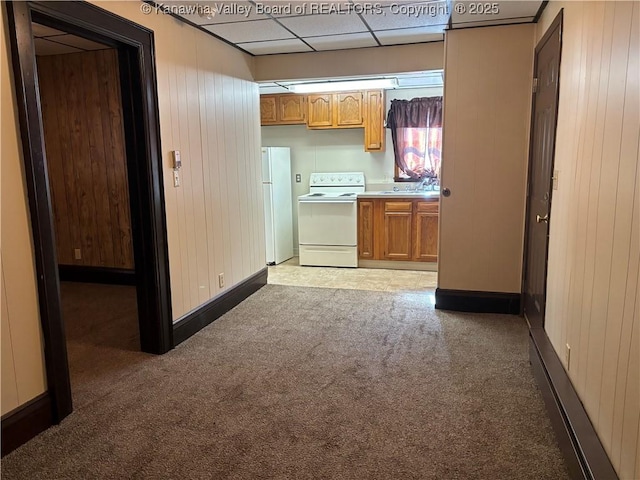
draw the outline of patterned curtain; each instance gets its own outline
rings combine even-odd
[[[409,100],[392,100],[387,119],[387,128],[391,129],[394,148],[395,162],[399,170],[408,178],[418,180],[425,178],[439,178],[441,161],[442,137],[442,97],[429,97],[427,98],[416,98]]]

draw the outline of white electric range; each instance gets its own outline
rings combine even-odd
[[[357,194],[365,191],[364,172],[335,172],[333,173],[312,173],[310,177],[310,192],[298,198],[299,265],[350,267],[357,267]]]

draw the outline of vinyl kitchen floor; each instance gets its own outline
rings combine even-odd
[[[433,292],[437,285],[437,272],[362,268],[344,268],[299,266],[298,257],[293,258],[278,265],[269,267],[268,284],[274,284],[296,286],[318,287],[378,291],[398,292],[405,291],[426,291]]]

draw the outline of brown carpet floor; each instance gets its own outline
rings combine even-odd
[[[101,380],[95,384],[98,393],[82,393],[73,415],[2,459],[2,479],[506,479],[565,479],[568,475],[530,370],[527,354],[527,329],[523,320],[513,316],[457,314],[433,310],[429,295],[292,287],[268,285],[233,310],[166,355],[156,357],[117,347],[98,347],[98,355],[84,367],[89,374],[95,360]],[[104,367],[114,355],[113,369]]]

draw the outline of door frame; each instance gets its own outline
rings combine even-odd
[[[529,216],[531,209],[531,183],[533,163],[535,124],[535,107],[537,94],[532,92],[529,148],[527,182],[523,259],[523,263],[521,283],[521,314],[530,323],[524,314],[526,295],[525,287],[528,264],[529,234]],[[559,66],[560,68],[562,60],[563,20],[563,9],[561,9],[536,46],[534,54],[533,77],[535,79],[538,63],[538,56],[541,49],[549,39],[556,28],[560,28],[560,47]],[[561,74],[559,67],[558,71],[557,87],[555,103],[555,120],[553,137],[551,167],[552,175],[549,180],[549,221],[546,228],[549,229],[552,209],[553,187],[553,175],[555,164],[555,154],[559,105],[559,99]],[[542,323],[538,325],[529,324],[529,328],[543,328],[546,311],[546,293],[547,285],[549,243],[548,239],[545,251],[544,293],[545,301],[542,314]]]
[[[60,29],[117,48],[119,63],[128,176],[139,325],[142,351],[161,355],[173,347],[173,330],[160,137],[154,39],[152,31],[87,2],[36,2],[8,1],[6,5],[10,43],[34,249],[41,326],[43,332],[47,382],[54,422],[58,423],[72,411],[72,403],[64,324],[62,317],[54,225],[45,151],[35,52],[31,26],[32,19],[47,26]]]

